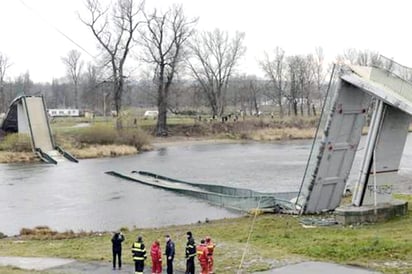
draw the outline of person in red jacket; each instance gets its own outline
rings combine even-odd
[[[151,253],[152,263],[152,274],[158,274],[162,273],[162,254],[160,246],[159,240],[155,240],[152,245],[151,248],[150,255]]]
[[[201,242],[201,244],[197,246],[196,251],[197,251],[197,255],[201,268],[201,274],[209,274],[208,263],[208,252],[206,244],[204,239],[202,239]]]
[[[209,274],[213,274],[213,262],[214,264],[213,256],[215,245],[212,241],[209,235],[205,238],[206,244],[206,245],[208,252],[208,262],[209,262],[208,266]]]

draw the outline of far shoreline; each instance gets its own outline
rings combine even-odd
[[[310,140],[306,133],[301,136],[287,136],[287,138],[263,139],[259,140],[255,139],[223,138],[211,137],[193,137],[181,136],[159,137],[153,137],[153,138],[150,144],[143,147],[139,150],[132,146],[126,145],[91,145],[85,148],[79,149],[69,149],[67,150],[79,160],[88,159],[97,159],[111,157],[117,157],[134,155],[158,149],[177,146],[196,144],[214,144],[257,143],[277,143],[301,140]],[[0,164],[12,164],[35,163],[41,163],[40,159],[32,152],[22,152],[0,151]]]

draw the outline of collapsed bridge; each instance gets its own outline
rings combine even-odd
[[[380,67],[336,66],[333,72],[323,111],[302,182],[297,201],[301,213],[314,213],[329,210],[333,210],[339,206],[361,137],[369,107],[374,106],[368,132],[360,173],[354,190],[352,204],[357,207],[368,205],[377,206],[377,202],[386,203],[391,199],[391,195],[380,195],[376,189],[380,186],[394,183],[398,171],[410,124],[412,112],[412,85],[408,80],[411,76],[411,70],[381,56],[380,60],[382,64]],[[374,191],[367,192],[368,187]]]
[[[339,65],[334,67],[322,111],[319,123],[299,191],[295,193],[290,193],[286,196],[280,193],[259,193],[249,190],[241,195],[236,191],[225,193],[215,185],[206,192],[212,191],[218,194],[205,194],[205,189],[195,189],[175,183],[186,183],[175,179],[172,186],[160,182],[160,175],[147,176],[147,172],[128,175],[112,171],[106,173],[125,179],[208,200],[209,202],[226,207],[235,207],[242,210],[248,210],[259,207],[258,201],[263,200],[266,207],[279,207],[296,213],[307,214],[335,210],[340,204],[354,160],[369,110],[372,106],[372,114],[360,173],[354,190],[352,203],[355,208],[370,205],[376,207],[380,204],[390,203],[392,199],[391,193],[382,193],[379,189],[386,188],[395,181],[407,136],[412,114],[412,84],[408,80],[412,75],[412,71],[381,56],[381,67],[368,67]],[[236,203],[228,203],[237,199]]]
[[[53,137],[48,118],[45,102],[43,96],[19,96],[12,101],[0,128],[4,133],[24,133],[30,136],[31,143],[33,152],[43,161],[47,163],[57,164],[58,162],[67,160],[74,162],[78,162],[78,160],[69,153],[56,144]]]

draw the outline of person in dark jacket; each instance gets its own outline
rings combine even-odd
[[[197,253],[196,252],[196,248],[195,241],[194,239],[191,231],[189,231],[186,233],[187,237],[187,241],[185,251],[186,265],[186,269],[185,273],[188,274],[195,274],[195,264],[194,259]]]
[[[118,260],[118,266],[120,270],[122,266],[121,256],[122,252],[122,243],[124,240],[125,239],[122,233],[121,232],[118,232],[114,233],[111,239],[112,244],[113,268],[114,270],[116,267],[116,257]]]
[[[147,258],[145,246],[143,242],[142,236],[138,236],[136,242],[133,243],[132,247],[133,259],[135,263],[135,274],[143,274],[144,268],[144,260]]]
[[[166,235],[165,237],[166,241],[165,253],[167,262],[167,274],[173,274],[173,261],[175,253],[175,245],[173,241],[171,240],[170,235]]]

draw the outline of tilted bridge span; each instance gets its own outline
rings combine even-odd
[[[33,151],[43,162],[56,164],[59,162],[69,160],[67,161],[77,162],[79,161],[69,153],[65,151],[55,143],[50,126],[46,107],[43,96],[19,96],[12,101],[1,125],[1,130],[7,133],[24,133],[30,136]]]

